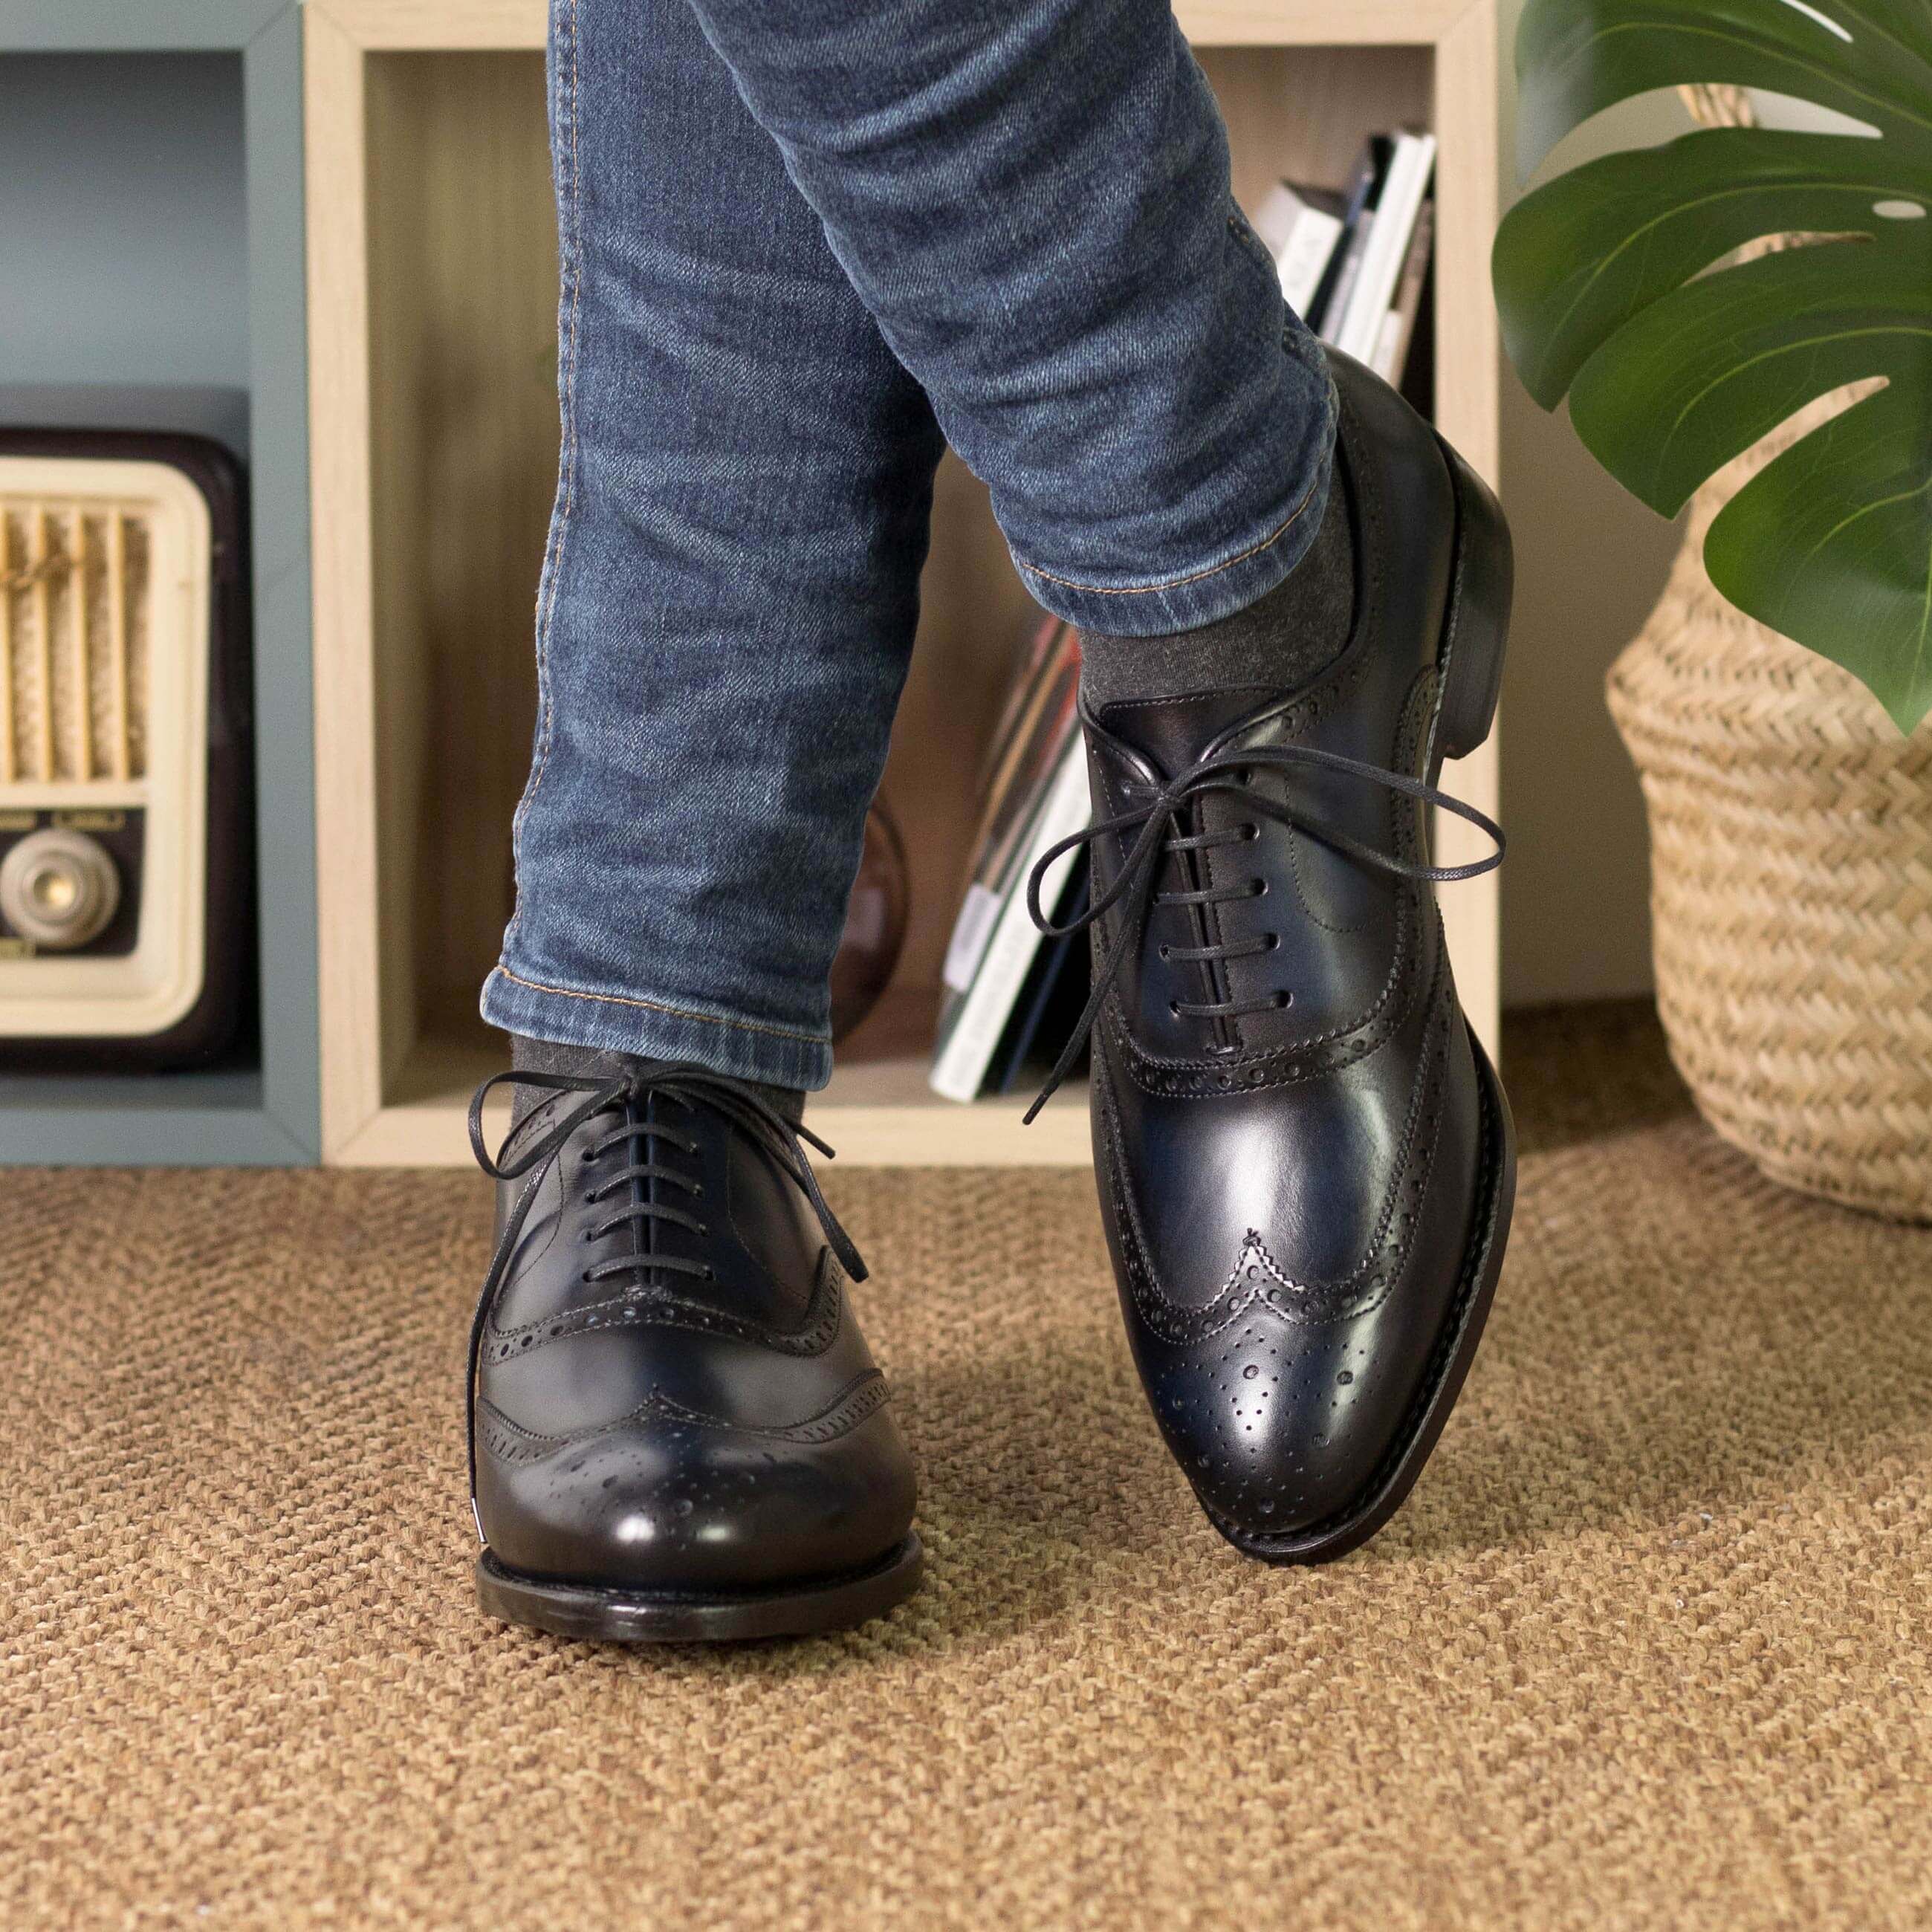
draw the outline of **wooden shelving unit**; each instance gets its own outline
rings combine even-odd
[[[308,0],[305,74],[324,1159],[337,1162],[440,1163],[468,1159],[462,1117],[475,1082],[501,1064],[501,1046],[475,1019],[475,999],[509,908],[508,820],[524,778],[534,700],[530,616],[555,471],[554,239],[543,112],[543,0]],[[1486,274],[1498,177],[1495,0],[1198,0],[1178,10],[1229,120],[1238,196],[1251,206],[1279,176],[1340,179],[1366,130],[1408,122],[1432,125],[1442,141],[1438,180],[1436,421],[1492,482],[1498,462],[1498,346]],[[914,871],[913,928],[895,986],[810,1116],[848,1162],[1080,1163],[1089,1158],[1084,1108],[1070,1094],[1022,1134],[1018,1101],[956,1107],[926,1090],[922,1047],[970,833],[973,773],[1030,603],[1013,575],[980,486],[949,457],[940,478],[920,635],[885,782]],[[1492,875],[1450,892],[1444,907],[1465,1004],[1492,1045],[1497,1018],[1497,902]],[[1484,810],[1496,808],[1495,741],[1444,781]],[[1453,823],[1442,838],[1444,857],[1463,856]]]

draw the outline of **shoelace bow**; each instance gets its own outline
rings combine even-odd
[[[1090,825],[1055,844],[1033,867],[1028,880],[1027,904],[1035,926],[1049,939],[1060,939],[1090,927],[1118,904],[1127,908],[1117,936],[1096,972],[1088,1002],[1044,1085],[1024,1118],[1029,1125],[1061,1084],[1089,1036],[1130,950],[1138,948],[1154,906],[1201,906],[1258,896],[1263,880],[1174,892],[1154,890],[1162,857],[1250,841],[1259,830],[1252,821],[1216,832],[1189,832],[1185,825],[1197,802],[1214,794],[1238,794],[1251,810],[1313,838],[1371,868],[1418,883],[1451,883],[1480,876],[1502,864],[1505,842],[1502,829],[1483,812],[1419,779],[1336,752],[1306,746],[1278,745],[1228,750],[1204,756],[1124,813]],[[1449,812],[1475,826],[1492,842],[1495,850],[1478,860],[1449,867],[1409,860],[1370,845],[1250,788],[1244,774],[1257,768],[1336,771]],[[1040,898],[1046,873],[1064,855],[1112,836],[1135,833],[1115,878],[1064,925],[1054,925],[1043,913]],[[1274,950],[1279,935],[1195,947],[1168,946],[1162,957],[1190,963],[1214,964]],[[1220,1018],[1286,1006],[1291,996],[1280,992],[1246,1000],[1172,1003],[1177,1017]]]
[[[696,1065],[666,1063],[612,1078],[592,1075],[513,1070],[491,1076],[476,1090],[467,1116],[471,1149],[482,1172],[496,1181],[514,1181],[548,1164],[586,1122],[607,1112],[620,1115],[612,1129],[586,1148],[586,1163],[595,1164],[616,1148],[628,1146],[632,1157],[585,1191],[586,1204],[598,1205],[644,1181],[676,1188],[690,1201],[702,1197],[702,1182],[657,1158],[657,1142],[693,1155],[695,1138],[668,1124],[642,1118],[643,1102],[652,1097],[712,1109],[754,1141],[804,1192],[830,1248],[852,1280],[866,1279],[866,1265],[824,1197],[804,1148],[807,1144],[828,1159],[835,1151],[808,1128],[788,1119],[740,1082]],[[484,1140],[483,1109],[491,1092],[506,1084],[584,1097],[537,1133],[513,1128],[493,1159]],[[469,1340],[466,1390],[472,1510],[476,1490],[476,1402],[482,1343],[500,1276],[515,1246],[538,1190],[535,1183],[521,1190],[506,1225],[478,1304]],[[660,1222],[682,1226],[703,1238],[709,1226],[686,1206],[646,1198],[624,1200],[586,1232],[586,1239],[600,1238],[628,1224],[641,1232]],[[586,1283],[630,1276],[642,1289],[652,1270],[715,1279],[711,1265],[687,1257],[641,1252],[612,1258],[583,1270]]]

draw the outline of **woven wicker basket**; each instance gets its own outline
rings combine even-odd
[[[1905,738],[1851,674],[1749,620],[1723,599],[1705,574],[1701,548],[1712,518],[1750,473],[1801,433],[1817,411],[1712,481],[1696,501],[1685,544],[1647,626],[1610,669],[1609,706],[1641,776],[1651,832],[1654,960],[1660,1010],[1674,1059],[1706,1120],[1777,1180],[1857,1207],[1914,1220],[1932,1220],[1932,719]]]
[[[1775,1180],[1851,1205],[1912,1220],[1932,1220],[1932,718],[1904,738],[1868,691],[1847,672],[1743,616],[1715,591],[1701,559],[1711,520],[1751,474],[1870,385],[1824,399],[1712,479],[1694,500],[1685,542],[1663,596],[1642,633],[1611,667],[1609,706],[1642,778],[1652,839],[1653,938],[1659,1008],[1673,1058],[1705,1118]],[[1742,89],[1702,86],[1681,90],[1694,117],[1706,125],[1748,125],[1754,117]]]

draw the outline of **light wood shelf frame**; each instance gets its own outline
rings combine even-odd
[[[308,0],[304,16],[322,1142],[325,1160],[342,1164],[446,1164],[469,1159],[463,1119],[470,1086],[493,1062],[472,1028],[422,1029],[414,1012],[416,940],[400,923],[407,892],[385,874],[386,838],[414,858],[415,828],[394,824],[422,775],[381,752],[378,738],[413,701],[386,688],[377,495],[377,372],[372,357],[373,272],[383,238],[371,231],[371,145],[382,118],[370,99],[374,62],[395,54],[485,55],[542,51],[547,26],[544,0]],[[1249,198],[1287,167],[1340,176],[1364,131],[1405,117],[1425,116],[1438,135],[1436,421],[1481,474],[1498,481],[1500,358],[1486,263],[1498,210],[1496,0],[1191,0],[1176,10],[1222,100],[1234,140],[1237,194]],[[848,1164],[1084,1164],[1089,1158],[1084,1107],[1065,1096],[1023,1134],[1018,1101],[955,1106],[926,1091],[922,1059],[911,1054],[843,1066],[810,1117]],[[1444,914],[1466,1006],[1493,1051],[1498,1006],[1498,903],[1493,874],[1444,894]],[[952,544],[952,568],[962,574],[1001,555],[971,483],[948,459],[935,517],[969,531]],[[1444,783],[1485,812],[1497,808],[1498,748],[1495,739],[1450,770]],[[934,650],[960,648],[940,585]],[[1439,835],[1445,860],[1468,854],[1460,825],[1448,820]],[[921,729],[917,668],[900,730]],[[923,972],[935,942],[930,930],[915,938]],[[1024,606],[1016,580],[1000,610],[1009,619]],[[510,220],[527,218],[528,204],[515,194]]]

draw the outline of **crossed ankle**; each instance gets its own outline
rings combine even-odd
[[[514,1033],[511,1036],[512,1067],[518,1072],[587,1074],[615,1079],[659,1063],[652,1058],[543,1040]],[[802,1090],[748,1081],[742,1083],[775,1110],[795,1123],[802,1118],[805,1098]],[[513,1124],[520,1124],[526,1114],[550,1096],[541,1088],[518,1087],[513,1110]]]
[[[1207,626],[1165,637],[1136,637],[1082,632],[1082,689],[1090,709],[1097,713],[1111,704],[1164,700],[1185,695],[1252,687],[1270,691],[1288,690],[1314,677],[1340,653],[1349,637],[1354,603],[1354,526],[1340,472],[1331,481],[1322,524],[1300,560],[1275,587],[1243,609]]]

